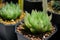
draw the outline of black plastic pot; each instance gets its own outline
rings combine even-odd
[[[36,9],[38,11],[43,11],[42,2],[42,0],[38,1],[39,0],[35,0],[38,2],[32,2],[28,0],[24,0],[24,10],[29,12],[30,14],[33,9],[35,10]],[[48,0],[48,2],[50,1],[52,0]]]
[[[24,10],[29,12],[29,14],[32,10],[32,9],[36,10],[34,9],[42,11],[42,2],[33,2],[25,0],[24,1]]]
[[[43,40],[49,40],[54,39],[54,37],[56,34],[57,30],[58,30],[56,25],[55,24],[56,31],[51,34],[50,36]]]
[[[17,35],[18,40],[30,40],[27,38],[23,36],[25,35],[21,35],[23,34],[17,32],[16,30],[17,26],[15,27],[15,31]],[[57,32],[57,28],[58,27],[54,26],[56,29],[56,31],[50,35],[50,36],[46,38],[42,38],[42,40],[50,40],[48,39],[52,38],[52,36]],[[20,24],[21,24],[21,23],[20,22]]]
[[[13,24],[9,25],[5,25],[0,23],[0,36],[1,40],[17,40],[17,37],[15,31],[15,26],[19,23],[12,25]]]

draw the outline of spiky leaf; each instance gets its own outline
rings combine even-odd
[[[49,19],[49,15],[48,17],[47,13],[42,12],[34,10],[32,10],[31,14],[27,13],[26,14],[25,19],[24,17],[24,22],[27,28],[31,30],[30,31],[33,33],[42,32],[50,31],[52,26],[50,20],[52,19]]]

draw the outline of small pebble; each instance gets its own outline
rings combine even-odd
[[[30,33],[28,36],[31,37]]]
[[[42,40],[39,38],[38,36],[38,40]]]
[[[33,40],[33,38],[30,38],[30,40]]]
[[[45,37],[48,37],[49,35],[50,34],[45,34]]]
[[[20,30],[17,30],[17,32],[20,32]]]
[[[52,34],[54,31],[51,31]]]
[[[28,37],[28,35],[25,35],[25,37]]]
[[[45,38],[45,36],[42,37]]]
[[[32,37],[35,38],[34,34]]]
[[[56,29],[54,28],[53,28],[54,30]]]
[[[57,30],[52,30],[55,32]]]
[[[15,20],[12,19],[11,21],[13,22]]]

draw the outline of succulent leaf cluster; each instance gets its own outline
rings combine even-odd
[[[50,18],[49,17],[46,13],[34,10],[33,9],[30,15],[27,11],[26,14],[26,15],[24,19],[24,22],[27,28],[33,33],[41,32],[45,32],[50,31],[52,26],[50,20],[52,19]]]
[[[56,10],[60,10],[60,1],[54,1],[53,6],[52,7]]]
[[[7,4],[1,8],[0,12],[0,16],[5,19],[12,20],[13,18],[13,20],[19,17],[21,14],[20,6],[17,4],[13,4],[12,1],[9,5],[9,3],[5,3]]]

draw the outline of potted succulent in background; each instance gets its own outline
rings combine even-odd
[[[7,40],[17,40],[17,39],[15,32],[15,28],[14,30],[15,26],[15,24],[16,26],[21,19],[22,10],[21,10],[19,5],[18,4],[14,4],[11,2],[10,4],[6,3],[0,10],[0,27],[1,25],[0,30],[0,34],[2,38],[2,39]]]
[[[52,12],[52,22],[56,24],[60,24],[60,1],[58,0],[51,0],[48,4],[48,10],[51,14]]]
[[[46,40],[56,32],[56,27],[51,24],[50,19],[51,21],[51,16],[48,16],[47,13],[42,12],[38,11],[34,10],[36,11],[33,10],[30,15],[27,11],[26,13],[23,21],[20,22],[20,25],[16,26],[15,31],[17,34],[18,40],[45,40],[46,38]]]

